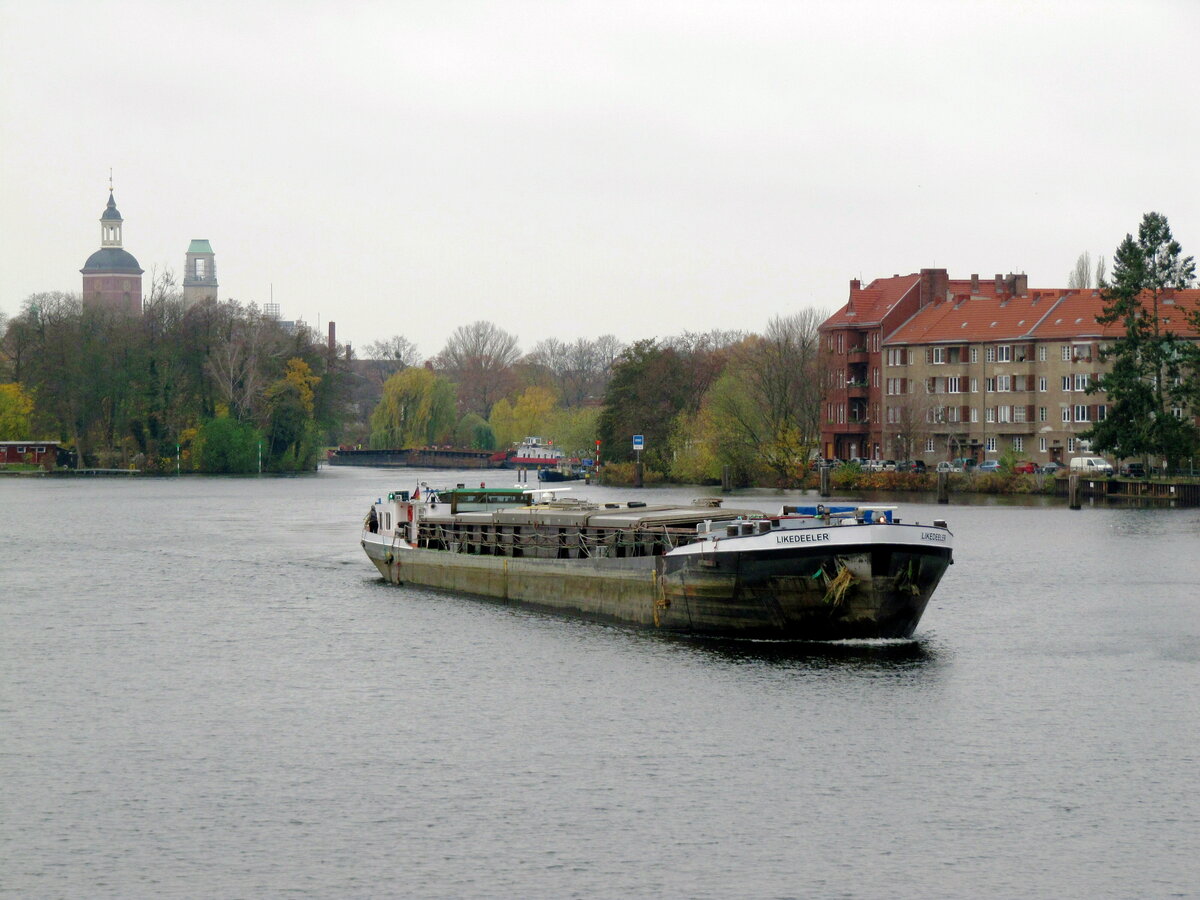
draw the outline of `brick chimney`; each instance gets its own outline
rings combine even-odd
[[[976,272],[971,275],[971,294],[978,294],[980,290],[980,285],[979,276]]]
[[[1027,294],[1028,290],[1027,285],[1028,279],[1026,274],[1022,273],[1017,275],[1012,276],[1013,291],[1014,295],[1023,296]]]
[[[1006,288],[1004,275],[1000,273],[996,273],[995,278],[995,293],[998,295],[1004,293]]]
[[[336,353],[336,323],[330,320],[328,327],[328,348],[331,353]]]
[[[949,284],[947,269],[922,269],[920,273],[920,288],[919,307],[923,308],[930,303],[946,300]]]

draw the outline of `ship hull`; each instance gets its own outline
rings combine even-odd
[[[420,549],[402,543],[389,545],[378,535],[364,534],[363,548],[387,581],[447,590],[573,615],[681,633],[711,636],[800,640],[910,637],[951,559],[950,547],[933,544],[914,527],[881,525],[830,529],[829,539],[811,546],[780,546],[771,534],[738,541],[738,548],[689,546],[658,556],[617,559],[528,559]]]

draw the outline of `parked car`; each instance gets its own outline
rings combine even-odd
[[[975,459],[971,458],[960,458],[953,459],[952,464],[956,467],[955,471],[969,472],[974,470],[977,464]]]
[[[1043,465],[1040,470],[1043,474],[1055,474],[1060,471],[1065,469],[1064,465],[1056,461],[1050,461]]]
[[[975,471],[982,472],[997,472],[1000,468],[1000,463],[996,460],[985,460],[984,462],[979,464],[975,469]]]
[[[1144,464],[1139,462],[1131,462],[1124,465],[1121,469],[1121,475],[1133,478],[1146,478],[1146,472]]]
[[[886,472],[891,471],[893,472],[897,470],[897,464],[895,460],[890,459],[882,461],[882,471]]]
[[[939,461],[936,467],[936,471],[940,473],[944,472],[951,473],[961,472],[963,470],[959,467],[957,467],[948,461]]]
[[[1013,472],[1024,474],[1035,474],[1038,470],[1037,464],[1030,460],[1023,460],[1016,463],[1013,467]]]
[[[1070,464],[1070,472],[1082,475],[1107,476],[1113,474],[1113,466],[1101,457],[1089,456],[1079,456],[1071,459]]]
[[[921,474],[925,473],[927,469],[925,462],[920,460],[901,461],[897,466],[897,471],[900,471]]]

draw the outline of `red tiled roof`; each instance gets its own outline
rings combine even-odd
[[[915,274],[876,279],[865,287],[851,288],[849,301],[822,324],[824,328],[851,325],[867,326],[879,324],[886,313],[910,291],[918,288],[920,276]]]
[[[1049,339],[1084,337],[1115,338],[1124,332],[1121,325],[1100,326],[1095,317],[1102,312],[1103,302],[1098,291],[1061,289],[1030,290],[1021,296],[996,295],[993,284],[981,283],[979,294],[970,295],[969,282],[951,281],[953,300],[930,303],[885,337],[884,344],[911,344],[1028,339]],[[1177,333],[1196,338],[1197,331],[1186,326],[1185,314],[1200,305],[1200,290],[1175,291],[1171,301],[1160,307],[1160,316],[1170,319],[1170,327]],[[1179,311],[1171,316],[1168,307],[1173,307]]]

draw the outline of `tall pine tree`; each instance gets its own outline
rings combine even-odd
[[[1109,404],[1107,417],[1085,434],[1096,450],[1110,452],[1118,458],[1164,456],[1168,469],[1195,453],[1199,435],[1188,414],[1188,396],[1195,374],[1188,363],[1195,349],[1171,329],[1162,314],[1161,303],[1170,292],[1189,287],[1196,271],[1193,257],[1184,257],[1165,216],[1153,211],[1144,215],[1136,239],[1129,233],[1115,251],[1111,278],[1101,283],[1104,308],[1097,321],[1104,325],[1120,324],[1125,332],[1099,355],[1113,364],[1088,391],[1105,391]]]

